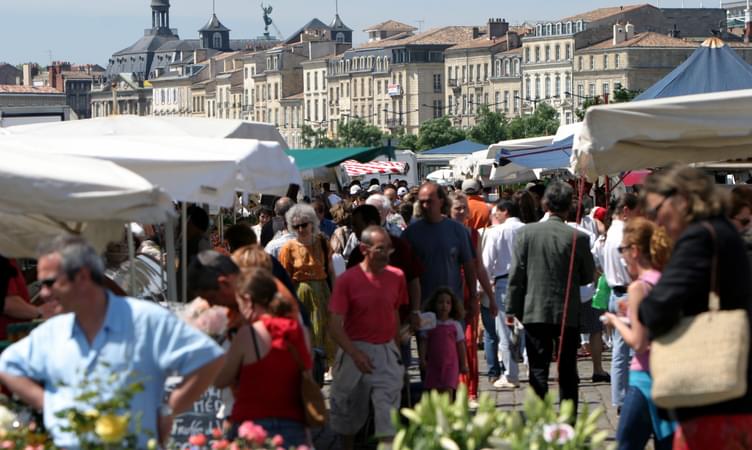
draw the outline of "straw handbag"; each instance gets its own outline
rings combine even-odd
[[[301,371],[302,376],[301,379],[300,392],[303,406],[305,422],[307,426],[316,428],[323,427],[326,422],[328,415],[325,400],[320,387],[313,378],[311,374],[307,371],[298,351],[288,340],[286,344],[289,351]]]
[[[707,221],[702,225],[710,231],[714,244],[714,252],[712,260],[708,311],[692,317],[685,317],[668,333],[651,342],[650,369],[653,380],[652,396],[656,405],[668,409],[705,406],[741,397],[747,392],[747,370],[749,350],[750,328],[747,313],[744,309],[721,311],[717,281],[718,259],[718,245],[715,230]]]

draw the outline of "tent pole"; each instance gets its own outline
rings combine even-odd
[[[133,297],[135,293],[135,246],[134,242],[131,221],[127,225],[127,243],[128,247],[129,267],[129,285],[128,294]]]
[[[167,283],[167,300],[170,302],[178,302],[176,267],[175,235],[175,218],[170,217],[167,222],[165,230],[166,257]]]
[[[221,246],[224,241],[224,223],[223,208],[220,207],[218,211],[218,220],[219,242]]]
[[[181,246],[182,244],[181,253],[181,291],[180,302],[187,303],[187,268],[188,264],[187,259],[187,206],[186,202],[181,202]]]

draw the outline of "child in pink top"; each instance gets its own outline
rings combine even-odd
[[[435,312],[437,321],[436,327],[423,333],[420,340],[421,356],[421,368],[425,370],[424,387],[428,390],[435,390],[453,393],[457,388],[459,373],[468,373],[467,358],[465,350],[463,329],[459,321],[464,315],[462,304],[452,291],[447,288],[438,288],[427,303],[427,311]]]

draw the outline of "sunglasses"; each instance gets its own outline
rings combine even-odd
[[[621,246],[617,247],[619,254],[621,254],[625,251],[629,249],[632,246],[630,245],[625,245],[627,246]]]
[[[650,209],[645,212],[645,216],[650,220],[655,220],[658,214],[665,203],[669,199],[674,195],[675,191],[671,191],[666,193],[664,197],[655,207]]]
[[[298,230],[305,229],[309,224],[310,226],[310,222],[306,222],[304,223],[299,224],[295,225],[292,225],[292,228],[296,230]]]
[[[55,277],[49,277],[44,279],[40,279],[38,280],[41,285],[45,287],[50,288],[54,285],[58,278],[58,276],[53,276]]]
[[[751,219],[748,217],[744,217],[746,218],[738,219],[734,219],[744,228],[746,228],[750,223]]]

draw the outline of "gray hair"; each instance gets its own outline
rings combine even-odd
[[[368,245],[373,245],[373,235],[376,233],[380,233],[387,238],[388,234],[387,231],[383,227],[375,225],[370,225],[363,230],[361,234],[360,239],[361,243]]]
[[[388,214],[392,209],[391,201],[383,194],[372,194],[366,199],[365,204],[373,206],[377,208],[381,216],[383,222]]]
[[[84,267],[89,269],[91,280],[98,285],[103,286],[105,277],[104,272],[104,263],[102,258],[90,244],[86,240],[79,236],[71,235],[59,235],[50,241],[41,245],[38,250],[38,258],[54,254],[60,255],[60,268],[70,281]]]
[[[546,188],[543,198],[543,203],[549,212],[556,214],[568,213],[572,205],[573,189],[570,185],[562,181],[556,181],[549,184]]]
[[[289,209],[285,215],[285,218],[287,225],[289,231],[297,235],[297,231],[292,226],[294,222],[306,222],[310,222],[313,227],[313,234],[317,233],[319,229],[319,219],[313,207],[307,204],[296,204]]]
[[[190,284],[190,288],[192,292],[210,291],[218,289],[219,285],[217,280],[219,276],[226,275],[236,274],[240,272],[238,267],[229,256],[225,255],[213,250],[205,250],[196,255],[191,262],[188,268],[188,277]]]

